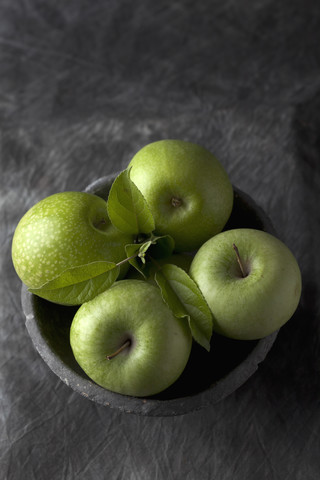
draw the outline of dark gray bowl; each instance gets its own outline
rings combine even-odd
[[[124,412],[153,416],[170,416],[184,414],[198,410],[221,401],[243,384],[252,376],[271,348],[277,336],[276,332],[263,339],[254,341],[241,341],[233,340],[213,334],[211,353],[194,343],[189,361],[183,373],[176,383],[165,391],[153,397],[143,398],[130,397],[111,392],[97,385],[89,379],[75,361],[69,342],[69,333],[71,322],[78,307],[67,307],[54,304],[33,295],[22,286],[22,304],[26,319],[26,327],[36,349],[53,372],[67,385],[85,397],[99,404],[117,409]],[[225,229],[245,227],[259,229],[274,234],[273,226],[263,210],[246,194],[234,187],[234,206],[232,214]],[[86,192],[94,193],[106,199],[116,173],[98,180],[87,187]]]

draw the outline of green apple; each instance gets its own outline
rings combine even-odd
[[[140,397],[154,395],[166,389],[178,379],[186,365],[191,351],[192,339],[188,323],[175,317],[162,299],[160,290],[147,282],[139,280],[122,280],[116,282],[112,287],[81,306],[74,317],[70,332],[70,342],[76,361],[91,379],[104,388],[122,394]]]
[[[262,338],[277,330],[289,320],[297,308],[301,293],[301,276],[299,267],[295,258],[286,245],[277,238],[266,232],[253,229],[235,229],[222,232],[205,243],[196,254],[192,262],[189,273],[202,292],[213,314],[213,329],[218,333],[231,338],[242,340],[250,340]]]
[[[156,285],[154,278],[155,273],[165,264],[172,264],[177,266],[181,268],[188,273],[193,257],[192,255],[185,253],[177,253],[152,261],[147,261],[145,271],[146,276],[146,280],[151,283]],[[138,270],[131,266],[126,276],[127,279],[141,279],[143,278],[141,274]]]
[[[70,268],[101,261],[119,262],[126,258],[125,245],[133,242],[132,236],[121,233],[112,225],[107,215],[107,205],[104,199],[92,194],[81,192],[65,192],[52,195],[42,200],[32,207],[22,218],[18,224],[13,237],[12,246],[12,260],[17,273],[24,284],[31,289],[38,289]],[[60,304],[58,291],[48,291],[46,292],[39,292],[39,296]],[[95,294],[94,281],[86,296],[83,301],[91,299]],[[129,265],[123,264],[120,271],[120,278],[124,276]],[[66,298],[60,303],[69,304],[68,299]]]
[[[130,170],[130,177],[145,197],[155,220],[155,230],[158,235],[170,234],[175,242],[175,250],[179,252],[196,250],[207,240],[222,230],[231,213],[233,204],[233,189],[225,169],[213,154],[201,146],[193,143],[179,140],[162,140],[147,145],[140,150],[132,159],[128,166]]]

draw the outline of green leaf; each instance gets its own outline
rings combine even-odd
[[[145,279],[148,274],[147,272],[148,268],[145,257],[148,251],[149,256],[153,258],[162,258],[170,255],[173,251],[174,246],[174,242],[172,238],[168,235],[162,236],[156,236],[151,234],[150,238],[145,239],[145,241],[140,243],[130,244],[126,245],[125,249],[128,260],[130,264],[140,272]]]
[[[153,241],[149,240],[142,243],[139,249],[139,255],[140,257],[144,256],[147,251],[152,244],[152,242]]]
[[[59,274],[58,276],[44,284],[39,288],[34,290],[48,291],[66,287],[89,280],[117,267],[116,263],[112,262],[104,261],[91,262],[91,263],[69,268]]]
[[[155,224],[154,219],[145,199],[140,191],[130,179],[130,170],[127,169],[120,173],[113,183],[110,190],[107,203],[108,213],[110,219],[114,226],[124,233],[136,235],[140,233],[150,234],[155,228]]]
[[[161,291],[163,299],[177,318],[187,318],[193,338],[208,351],[210,350],[210,341],[212,334],[212,314],[201,292],[195,283],[183,269],[175,265],[165,264],[155,275],[155,279]]]
[[[96,276],[73,284],[58,287],[52,289],[44,287],[36,289],[29,289],[30,292],[41,297],[57,303],[68,305],[79,305],[93,298],[107,289],[115,282],[119,274],[119,267],[114,264],[115,267]],[[60,285],[64,285],[62,281]]]
[[[144,263],[141,258],[140,255],[142,255],[140,252],[141,247],[145,245],[145,241],[144,243],[134,244],[129,244],[125,246],[125,249],[128,260],[130,264],[146,278],[144,271],[143,272]],[[139,259],[141,260],[142,264],[143,265],[140,264]],[[144,254],[143,252],[143,256],[144,258]]]

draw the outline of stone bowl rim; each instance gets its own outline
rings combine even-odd
[[[212,384],[206,389],[191,395],[170,399],[143,398],[127,396],[112,392],[101,387],[89,379],[83,377],[66,365],[51,347],[48,341],[44,338],[33,307],[33,296],[23,284],[20,297],[25,318],[26,328],[35,348],[48,366],[67,386],[84,397],[98,404],[129,413],[145,416],[173,416],[187,414],[215,404],[221,401],[237,390],[241,386],[254,374],[274,344],[279,331],[274,332],[268,336],[260,339],[245,359],[226,375]],[[274,228],[270,219],[251,197],[234,186],[234,191],[245,200],[263,221],[266,231],[275,234]],[[87,186],[84,191],[102,196],[103,188],[115,178],[118,173],[114,173],[98,179]]]

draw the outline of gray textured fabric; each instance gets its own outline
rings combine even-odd
[[[320,470],[320,300],[320,257],[318,252],[320,187],[320,4],[315,0],[202,1],[130,2],[126,0],[94,1],[2,0],[0,4],[0,223],[1,274],[0,295],[0,477],[4,479],[47,479],[205,480],[318,479]],[[177,418],[145,418],[127,415],[93,404],[70,390],[50,370],[35,351],[26,330],[20,303],[20,282],[11,265],[10,250],[14,228],[25,211],[43,197],[59,191],[80,190],[96,179],[125,167],[134,153],[146,143],[163,138],[179,138],[197,142],[215,152],[226,168],[233,183],[251,195],[270,215],[279,234],[297,256],[303,275],[303,294],[299,309],[287,325],[282,328],[272,350],[255,375],[244,386],[217,406]]]

